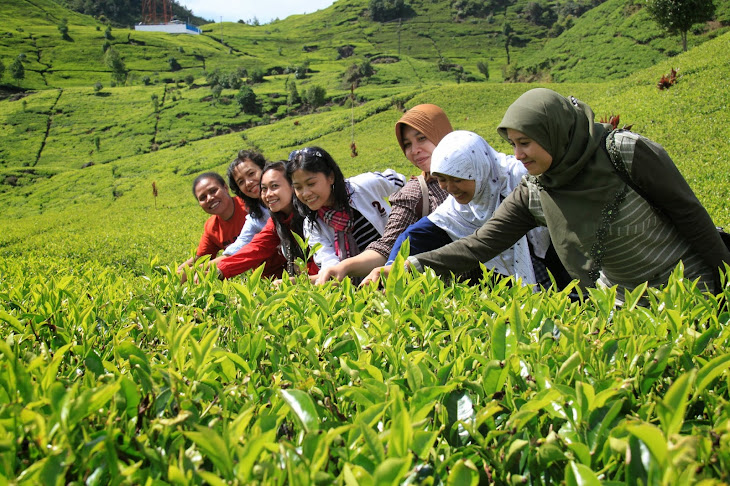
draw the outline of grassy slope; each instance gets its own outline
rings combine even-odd
[[[4,252],[16,255],[40,254],[73,261],[92,258],[111,265],[123,264],[141,270],[152,255],[159,254],[167,264],[182,260],[194,246],[205,216],[194,204],[188,187],[195,173],[210,169],[222,171],[237,149],[251,145],[260,149],[271,159],[283,158],[293,148],[312,143],[327,148],[350,176],[363,170],[393,167],[412,174],[393,139],[392,126],[401,113],[389,100],[371,102],[356,109],[355,139],[361,156],[350,158],[350,111],[331,111],[297,118],[297,126],[290,120],[141,155],[126,156],[114,162],[77,170],[58,168],[56,175],[0,194],[5,217],[0,242]],[[685,54],[620,81],[600,84],[573,84],[549,85],[564,94],[573,94],[593,105],[597,115],[620,113],[622,120],[666,147],[718,224],[730,225],[730,211],[726,206],[726,189],[730,184],[728,152],[730,83],[722,79],[730,64],[730,33]],[[403,96],[409,106],[427,101],[444,106],[456,129],[470,129],[482,134],[500,150],[510,150],[506,144],[497,139],[494,129],[507,106],[521,93],[535,85],[480,83],[442,86]],[[655,81],[672,67],[679,68],[680,82],[668,91],[657,91]],[[160,194],[155,211],[151,190],[151,182],[156,181]],[[135,88],[117,88],[121,92]]]
[[[392,126],[403,107],[426,101],[442,105],[451,116],[455,127],[480,132],[500,150],[510,150],[494,136],[494,129],[507,105],[532,85],[484,83],[455,84],[451,76],[437,71],[433,56],[443,56],[452,62],[477,62],[480,51],[486,57],[490,50],[479,48],[480,39],[464,34],[486,28],[478,21],[455,25],[434,20],[449,16],[443,1],[414,4],[423,15],[401,26],[401,63],[376,65],[375,81],[356,90],[359,99],[370,100],[352,111],[335,106],[325,111],[235,132],[252,118],[238,113],[235,103],[211,104],[208,87],[167,84],[108,88],[96,97],[90,85],[100,76],[106,86],[101,44],[104,36],[88,18],[68,12],[72,42],[61,41],[55,25],[62,14],[52,1],[38,0],[33,3],[51,13],[35,12],[33,26],[0,38],[0,49],[7,49],[11,41],[42,48],[29,55],[29,83],[39,86],[59,82],[60,88],[41,90],[17,101],[0,100],[0,200],[4,217],[0,248],[14,255],[26,254],[31,247],[46,255],[67,258],[97,258],[109,264],[134,263],[137,269],[150,255],[159,254],[167,261],[180,261],[194,245],[204,214],[192,203],[188,186],[194,174],[208,169],[222,170],[236,150],[255,146],[273,160],[283,157],[293,148],[317,143],[333,153],[348,175],[388,166],[413,173],[392,139]],[[594,106],[598,115],[618,113],[637,130],[664,144],[719,224],[730,224],[723,188],[728,186],[728,87],[726,79],[730,38],[726,35],[621,81],[608,83],[550,85],[562,93],[577,95]],[[209,70],[214,65],[230,71],[242,63],[249,68],[285,67],[309,59],[312,75],[297,82],[301,92],[309,83],[322,83],[331,92],[348,93],[338,79],[345,66],[365,56],[397,55],[398,23],[374,24],[364,19],[364,0],[340,0],[326,10],[260,27],[224,23],[224,45],[212,30],[205,36],[175,36],[114,30],[114,41],[130,68],[141,74],[167,66],[167,57],[174,54],[188,73],[202,69],[201,55]],[[261,98],[283,93],[288,75],[271,76],[255,88]],[[654,83],[672,67],[680,69],[680,83],[665,93],[657,90]],[[335,62],[337,48],[352,39],[355,58]],[[10,0],[0,10],[0,16],[13,26],[9,6],[27,5],[24,0]],[[350,158],[351,116],[355,117],[354,135],[361,156]],[[151,194],[152,181],[161,189],[156,212]],[[156,94],[161,104],[156,114],[150,96]],[[79,55],[86,62],[74,64]],[[80,169],[88,161],[96,165]]]

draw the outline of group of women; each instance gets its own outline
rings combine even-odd
[[[482,263],[497,275],[518,277],[523,284],[550,284],[548,273],[579,281],[582,286],[615,286],[630,290],[646,281],[651,286],[662,285],[681,260],[686,278],[697,279],[708,291],[719,291],[719,272],[730,256],[710,217],[661,146],[643,137],[595,122],[591,109],[580,101],[540,87],[526,92],[508,108],[497,132],[514,147],[514,155],[500,154],[475,132],[454,131],[445,113],[436,105],[419,105],[407,111],[395,126],[395,136],[407,159],[423,173],[408,181],[395,171],[371,172],[346,179],[332,157],[319,146],[293,151],[287,161],[268,163],[258,153],[243,151],[230,165],[227,178],[232,189],[244,202],[244,209],[230,201],[218,201],[228,194],[226,184],[207,173],[197,178],[192,189],[202,208],[211,214],[197,256],[216,253],[225,247],[222,257],[212,260],[221,278],[228,278],[264,264],[264,275],[271,276],[307,271],[315,283],[348,277],[374,281],[387,274],[405,238],[410,241],[409,267],[419,272],[428,266],[441,275],[467,275]],[[248,215],[234,244],[222,228],[245,211]],[[310,262],[294,235],[316,248]],[[210,245],[211,234],[219,235],[215,245]]]

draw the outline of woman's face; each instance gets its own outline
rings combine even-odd
[[[215,179],[205,178],[198,182],[195,188],[195,195],[202,209],[207,213],[213,215],[224,217],[233,211],[233,200],[229,194],[227,186],[221,186]]]
[[[476,187],[476,181],[472,180],[456,178],[445,174],[433,173],[440,187],[454,197],[459,204],[467,204],[474,198]]]
[[[260,196],[260,190],[259,186],[261,178],[261,174],[262,170],[254,162],[249,159],[245,159],[244,161],[236,166],[233,171],[234,180],[238,187],[245,195],[254,199],[258,199]]]
[[[271,212],[282,212],[288,216],[293,212],[293,200],[294,194],[292,186],[290,185],[285,176],[281,171],[272,169],[263,174],[261,181],[261,199]]]
[[[552,157],[543,147],[523,133],[513,129],[508,128],[507,131],[508,140],[513,147],[515,157],[520,160],[530,175],[536,176],[542,174],[548,170],[552,163]]]
[[[403,145],[406,157],[418,168],[425,172],[429,172],[431,163],[431,155],[436,146],[431,141],[427,139],[425,135],[416,129],[408,125],[404,125],[402,131],[402,137]]]
[[[308,206],[310,210],[316,211],[323,206],[332,207],[334,204],[334,195],[332,190],[332,186],[334,182],[334,174],[326,175],[320,172],[315,173],[299,169],[292,173],[292,184],[297,198],[303,203]]]

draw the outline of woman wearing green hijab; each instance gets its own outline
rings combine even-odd
[[[588,106],[572,97],[567,98],[549,89],[540,88],[527,91],[509,107],[498,129],[499,134],[513,145],[516,156],[531,174],[504,200],[491,219],[472,235],[436,250],[408,258],[411,266],[419,270],[427,266],[442,274],[461,272],[497,256],[535,226],[547,226],[557,252],[570,275],[584,286],[619,286],[619,295],[647,281],[650,286],[662,286],[681,259],[686,278],[697,279],[710,291],[719,291],[718,267],[730,262],[730,253],[721,240],[710,217],[662,147],[645,138],[630,132],[615,132],[608,137],[609,145],[624,162],[631,180],[647,196],[649,202],[627,185],[614,168],[605,146],[611,126],[595,122],[593,113]]]

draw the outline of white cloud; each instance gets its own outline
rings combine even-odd
[[[246,21],[256,18],[260,23],[266,23],[276,18],[283,19],[290,15],[295,14],[311,13],[329,6],[335,2],[333,0],[212,0],[180,0],[179,3],[192,10],[195,15],[217,22],[224,21],[236,22],[240,19]]]

